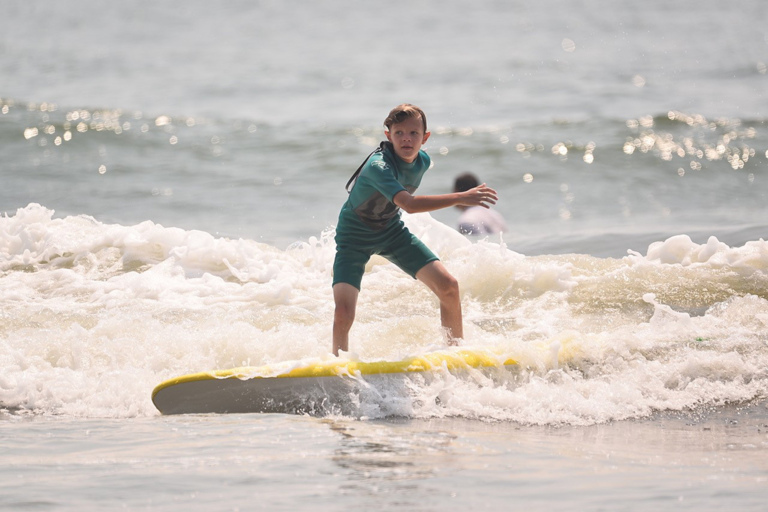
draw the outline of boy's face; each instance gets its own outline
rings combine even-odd
[[[412,163],[417,157],[420,149],[430,136],[430,132],[424,132],[423,122],[421,118],[408,118],[400,123],[396,123],[391,126],[389,131],[385,131],[388,140],[393,144],[395,153],[399,158],[408,163]]]

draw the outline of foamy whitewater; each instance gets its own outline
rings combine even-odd
[[[0,510],[93,511],[115,510],[424,511],[480,510],[571,511],[764,511],[768,493],[768,15],[763,1],[523,2],[402,1],[371,4],[351,0],[222,2],[132,2],[3,0],[0,17]],[[470,170],[500,194],[496,208],[510,228],[502,237],[466,238],[457,232],[458,209],[404,217],[406,224],[434,250],[460,283],[466,346],[518,361],[514,368],[378,379],[334,408],[308,397],[307,414],[160,415],[150,399],[154,386],[179,375],[244,366],[289,367],[331,359],[333,235],[349,176],[384,137],[382,123],[391,108],[406,101],[426,111],[431,135],[425,147],[433,162],[418,193],[449,193],[456,176]],[[378,256],[367,266],[347,359],[363,361],[395,360],[445,349],[436,300],[426,288]]]
[[[644,417],[659,411],[680,411],[763,398],[768,394],[768,276],[768,243],[762,240],[731,248],[712,237],[702,246],[682,234],[650,245],[646,254],[632,253],[620,259],[575,255],[526,257],[497,242],[469,240],[425,214],[406,217],[410,229],[437,251],[461,283],[467,328],[465,346],[491,348],[520,362],[514,378],[501,381],[445,378],[412,388],[412,399],[398,403],[362,403],[360,413],[367,417],[405,416],[414,418],[455,417],[547,425],[582,425]],[[283,250],[251,241],[217,238],[207,233],[160,226],[149,221],[133,226],[109,225],[87,216],[55,218],[52,210],[32,204],[0,220],[2,331],[0,401],[9,410],[80,417],[114,418],[156,415],[149,396],[155,383],[189,372],[295,360],[308,362],[330,357],[331,270],[335,247],[331,231]],[[427,289],[384,260],[371,261],[349,357],[362,360],[396,360],[439,348],[441,343],[437,303]]]

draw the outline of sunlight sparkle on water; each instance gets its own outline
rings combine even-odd
[[[701,115],[690,115],[676,111],[671,111],[666,115],[668,122],[672,122],[671,131],[661,131],[652,117],[648,116],[637,119],[628,120],[626,124],[629,129],[638,132],[634,137],[628,137],[622,147],[624,154],[633,155],[636,151],[653,154],[664,161],[671,161],[676,158],[689,159],[688,167],[693,170],[701,170],[705,162],[726,161],[733,170],[743,169],[756,154],[756,150],[744,142],[757,136],[757,131],[754,126],[742,127],[741,120],[719,119],[712,121]],[[683,136],[676,135],[675,123],[681,123],[696,130],[692,135],[689,131]]]
[[[562,40],[561,45],[562,49],[567,52],[570,53],[574,52],[576,48],[576,45],[574,41],[568,38],[566,38]]]

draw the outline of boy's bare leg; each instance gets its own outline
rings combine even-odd
[[[459,339],[463,339],[463,325],[461,303],[458,282],[447,270],[440,261],[433,261],[428,264],[418,271],[416,277],[433,291],[437,296],[440,302],[441,322],[446,331],[449,345],[457,345]]]
[[[346,283],[338,283],[333,286],[333,291],[335,303],[335,309],[333,329],[333,354],[338,356],[340,350],[348,351],[348,338],[349,332],[354,321],[357,301],[359,293],[358,289],[351,285]]]

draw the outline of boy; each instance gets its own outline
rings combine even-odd
[[[356,307],[365,266],[372,254],[379,254],[394,263],[408,274],[422,282],[436,294],[440,302],[441,322],[449,344],[456,345],[463,336],[462,315],[458,283],[434,254],[405,227],[400,217],[400,208],[409,213],[427,212],[459,205],[488,207],[497,201],[496,192],[484,184],[463,192],[442,195],[422,196],[412,195],[420,184],[423,174],[429,169],[431,160],[421,147],[430,137],[424,112],[414,105],[402,104],[392,110],[384,122],[387,141],[363,165],[348,198],[340,212],[335,238],[337,249],[334,265],[333,290],[335,305],[333,332],[333,354],[338,356],[339,351],[348,351],[348,335],[354,320]]]

